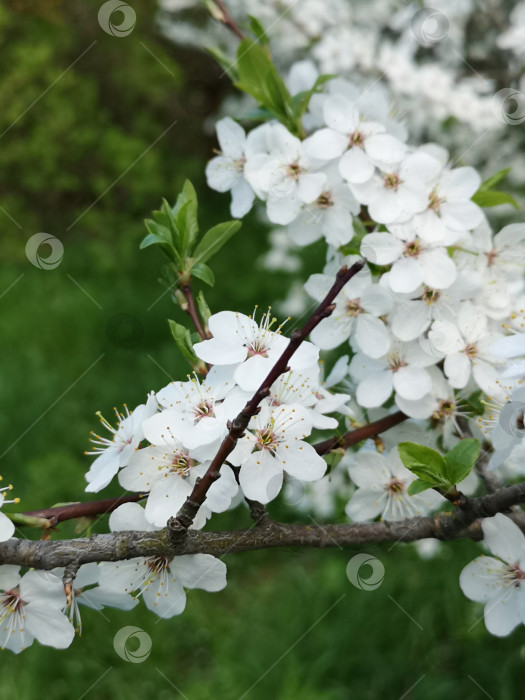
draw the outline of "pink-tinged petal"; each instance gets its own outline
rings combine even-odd
[[[388,134],[384,133],[366,137],[364,145],[366,153],[373,159],[382,163],[392,164],[401,161],[405,155],[406,151],[406,146],[396,138]]]
[[[341,156],[344,152],[348,145],[348,137],[330,128],[325,128],[317,131],[309,137],[303,143],[304,149],[307,156],[317,160],[326,161]]]
[[[243,156],[246,137],[244,129],[230,117],[226,117],[216,122],[217,137],[222,153],[234,159],[238,159]]]
[[[525,557],[525,536],[516,524],[509,518],[498,512],[494,517],[483,519],[481,524],[484,535],[484,542],[491,552],[493,554],[509,564],[516,564]]]
[[[390,288],[397,293],[409,293],[414,291],[420,286],[423,281],[424,276],[422,267],[417,259],[411,258],[403,258],[393,263],[388,280]]]
[[[364,152],[360,147],[353,147],[342,156],[339,165],[339,171],[342,177],[349,182],[355,184],[359,184],[367,182],[374,174],[375,168],[369,157]]]
[[[386,369],[380,372],[374,372],[360,382],[356,391],[356,398],[359,404],[366,408],[373,408],[378,407],[385,403],[390,396],[392,392],[393,385],[392,380],[392,372]]]
[[[275,458],[280,464],[283,470],[292,476],[303,481],[315,481],[323,477],[327,468],[327,463],[316,451],[314,447],[308,443],[299,440],[295,442],[289,442],[279,445],[276,451]]]
[[[406,366],[401,368],[393,374],[393,384],[394,388],[398,394],[408,400],[415,401],[421,399],[432,390],[432,384],[430,376],[424,368],[415,366]]]
[[[199,589],[211,592],[216,592],[225,588],[226,582],[227,567],[222,561],[212,555],[198,553],[200,554],[176,556],[171,563],[171,570],[175,576],[184,587],[190,589]]]
[[[471,363],[468,357],[462,353],[452,353],[445,358],[444,367],[445,373],[452,387],[460,389],[465,387],[470,376],[471,370]]]
[[[372,233],[364,236],[362,240],[360,252],[365,257],[372,263],[380,265],[387,265],[392,263],[399,258],[402,253],[404,246],[403,242],[388,233]]]
[[[282,469],[273,457],[265,450],[253,453],[241,466],[239,474],[240,485],[245,496],[250,499],[266,504],[275,498],[281,490],[283,479],[283,473]]]
[[[356,522],[362,522],[374,519],[382,513],[387,505],[388,497],[386,491],[382,493],[365,489],[358,489],[353,495],[346,507],[345,512],[350,519]]]
[[[368,314],[362,314],[357,317],[355,329],[355,339],[361,351],[372,358],[379,358],[388,352],[391,344],[391,337],[383,321]]]

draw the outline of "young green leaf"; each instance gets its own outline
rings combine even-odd
[[[231,61],[227,54],[220,49],[216,47],[208,47],[207,50],[233,82],[238,82],[238,73],[236,69],[236,63]]]
[[[323,74],[317,78],[313,86],[309,90],[301,92],[293,96],[294,113],[296,118],[302,117],[307,110],[311,99],[314,94],[320,91],[321,86],[328,81],[337,77],[335,74]]]
[[[221,249],[224,244],[240,229],[242,222],[237,220],[232,220],[217,225],[208,230],[204,235],[195,249],[193,257],[195,263],[205,263],[217,252]]]
[[[203,263],[200,262],[193,265],[190,271],[191,275],[203,281],[210,286],[214,286],[215,282],[214,274],[210,267]]]
[[[519,205],[514,198],[510,194],[503,192],[491,190],[489,191],[483,191],[479,190],[472,196],[472,201],[478,205],[478,206],[488,208],[504,204],[511,204],[514,208],[519,209]]]
[[[197,295],[196,301],[199,314],[204,324],[207,325],[209,319],[211,315],[211,311],[205,299],[204,294],[202,290],[200,290]]]
[[[269,45],[269,40],[265,29],[259,20],[255,17],[251,15],[248,15],[250,29],[255,36],[258,42],[263,46]]]
[[[196,192],[191,182],[187,179],[183,186],[182,192],[178,195],[176,203],[172,211],[175,223],[179,236],[181,257],[185,258],[188,256],[196,240],[199,231],[198,224],[198,204]]]
[[[451,451],[449,451],[445,456],[447,481],[452,485],[456,485],[468,476],[475,464],[479,456],[480,450],[480,444],[478,440],[471,438],[461,440]]]
[[[184,326],[172,320],[168,320],[168,321],[172,335],[181,353],[192,366],[198,364],[199,360],[193,350],[193,345],[190,331]]]
[[[444,485],[448,484],[446,476],[446,462],[442,455],[436,451],[428,447],[410,442],[403,442],[398,444],[398,451],[404,466],[421,479],[426,482]]]
[[[442,486],[442,484],[437,482],[431,482],[422,480],[418,478],[410,484],[407,491],[408,495],[413,496],[424,491],[437,486]]]

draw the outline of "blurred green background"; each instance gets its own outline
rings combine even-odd
[[[28,510],[83,498],[89,430],[97,428],[96,409],[108,415],[125,401],[131,408],[171,378],[183,378],[188,370],[169,335],[166,318],[182,318],[159,283],[162,262],[156,250],[138,251],[144,220],[164,196],[172,201],[187,176],[191,177],[200,195],[202,228],[229,217],[228,198],[207,189],[202,172],[215,144],[213,135],[204,136],[204,122],[231,88],[219,69],[201,53],[176,50],[157,34],[153,3],[134,1],[138,24],[130,35],[121,39],[104,34],[97,21],[98,3],[11,0],[0,7],[0,219],[1,243],[0,294],[3,410],[0,414],[0,471]],[[470,699],[492,697],[501,700],[520,697],[525,659],[525,629],[502,641],[489,636],[480,620],[481,608],[463,598],[458,586],[458,573],[480,550],[467,541],[447,548],[431,560],[421,560],[412,546],[365,547],[385,564],[385,583],[372,593],[354,589],[345,575],[346,563],[357,551],[269,551],[226,556],[230,584],[221,594],[189,593],[186,613],[169,621],[160,620],[140,606],[134,613],[84,611],[84,635],[63,653],[37,645],[19,656],[1,654],[0,697],[32,700],[45,694],[57,700],[171,698],[265,698],[337,700],[351,698]],[[267,249],[266,230],[251,216],[234,243],[215,258],[216,287],[206,294],[212,309],[233,308],[249,312],[255,303],[266,305],[285,295],[287,278],[255,267],[257,258]],[[113,651],[113,636],[124,625],[138,625],[153,638],[152,654],[141,664],[126,663]],[[27,239],[41,231],[57,236],[64,244],[64,260],[55,270],[43,271],[29,264],[24,251]],[[217,528],[250,525],[243,509],[214,520]],[[322,251],[315,246],[305,253],[304,277]],[[111,486],[103,495],[119,494],[118,486]],[[72,534],[73,525],[68,523],[59,534]]]

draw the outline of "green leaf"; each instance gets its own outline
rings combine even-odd
[[[263,46],[268,45],[269,41],[267,34],[265,29],[259,20],[255,17],[251,15],[248,15],[250,29],[255,36],[258,42]]]
[[[299,93],[293,97],[294,111],[296,118],[302,117],[307,110],[311,99],[314,94],[319,92],[322,85],[338,76],[334,74],[324,74],[318,77],[311,89]]]
[[[168,321],[172,335],[180,351],[192,366],[199,362],[199,361],[193,350],[193,345],[190,331],[184,326],[172,320],[168,320]]]
[[[141,242],[140,245],[140,249],[144,249],[152,245],[158,245],[166,256],[172,261],[178,263],[179,261],[178,254],[172,244],[170,230],[152,219],[147,219],[145,224],[149,232]]]
[[[510,167],[501,170],[496,173],[481,183],[480,187],[478,191],[482,191],[485,192],[493,189],[495,185],[501,181],[506,178],[511,169]]]
[[[196,240],[199,231],[198,222],[198,204],[196,192],[191,182],[187,179],[183,186],[182,192],[178,195],[176,203],[172,211],[176,228],[178,233],[180,244],[179,250],[183,259],[188,256]]]
[[[247,39],[239,44],[237,55],[237,64],[239,79],[236,83],[236,87],[251,95],[260,105],[274,114],[277,119],[290,129],[293,133],[297,133],[299,127],[293,117],[293,105],[291,96],[277,70],[266,52],[257,42]]]
[[[214,274],[210,267],[203,263],[200,262],[193,265],[190,271],[191,275],[203,281],[210,286],[214,286],[215,282]]]
[[[193,254],[194,263],[205,263],[216,253],[220,250],[225,243],[240,229],[242,222],[237,220],[232,220],[217,225],[208,230],[204,235],[197,246]]]
[[[230,78],[235,83],[238,79],[238,73],[236,69],[236,63],[231,61],[227,54],[219,48],[215,47],[208,47],[207,50]]]
[[[466,403],[469,409],[474,415],[479,416],[484,415],[485,411],[485,405],[481,399],[483,395],[482,390],[479,390],[467,396]]]
[[[410,496],[413,496],[424,491],[437,486],[441,486],[441,484],[436,482],[431,482],[420,479],[416,479],[415,481],[410,484],[407,491]]]
[[[197,295],[196,300],[198,311],[201,318],[204,324],[207,325],[209,319],[211,315],[211,311],[205,299],[204,294],[202,290],[200,290]]]
[[[487,208],[497,206],[503,204],[511,204],[514,208],[519,209],[519,205],[514,198],[510,194],[503,192],[491,190],[492,191],[483,191],[479,190],[472,196],[472,201],[478,205],[478,206]]]
[[[436,451],[428,447],[410,442],[403,442],[398,444],[398,451],[404,466],[421,479],[428,482],[437,484],[448,485],[446,474],[446,462],[442,455]]]
[[[468,476],[475,464],[479,456],[480,450],[480,444],[478,440],[471,438],[461,440],[451,451],[449,451],[445,456],[447,479],[450,485],[456,485]]]

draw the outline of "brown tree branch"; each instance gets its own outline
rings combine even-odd
[[[246,429],[251,418],[258,412],[260,403],[269,393],[272,385],[280,375],[287,371],[289,360],[305,339],[320,322],[331,314],[335,307],[333,301],[348,281],[353,277],[364,267],[366,260],[362,259],[348,268],[344,265],[338,272],[334,283],[324,299],[320,303],[312,315],[301,329],[294,330],[287,346],[258,389],[239,414],[229,425],[229,430],[205,474],[196,483],[190,495],[176,516],[168,520],[168,531],[174,541],[178,540],[187,532],[204,500],[209,489],[214,482],[220,475],[220,469],[234,448]]]
[[[399,424],[408,418],[403,412],[399,411],[383,418],[348,432],[339,437],[330,438],[314,445],[318,454],[323,455],[331,451],[342,447],[346,448],[369,438],[374,437]]]
[[[99,515],[110,513],[122,504],[130,502],[136,502],[145,498],[147,494],[137,493],[106,499],[85,502],[81,502],[58,506],[45,509],[24,512],[23,515],[26,516],[46,519],[50,521],[52,528],[61,522],[82,517],[92,517]]]
[[[221,0],[212,0],[212,2],[217,8],[212,8],[208,6],[213,17],[224,25],[241,40],[246,39],[240,28],[230,14],[223,1]]]
[[[492,516],[499,512],[505,512],[525,531],[525,515],[524,511],[508,512],[512,506],[525,502],[525,482],[516,485],[502,488],[496,493],[470,500],[468,509],[393,522],[376,522],[367,524],[299,525],[267,521],[260,526],[241,531],[213,532],[189,531],[184,539],[174,542],[166,529],[156,532],[138,532],[132,531],[95,535],[90,538],[56,541],[10,539],[0,544],[0,563],[45,569],[68,566],[73,562],[75,567],[89,562],[118,561],[139,557],[175,556],[182,554],[206,553],[220,556],[230,553],[281,547],[303,547],[322,548],[330,546],[345,547],[368,543],[397,542],[410,542],[425,538],[434,538],[445,541],[463,538],[482,539],[480,518]]]
[[[204,329],[201,323],[195,303],[191,284],[186,284],[181,286],[182,291],[186,299],[187,307],[184,309],[191,319],[197,332],[203,341],[210,337]]]

